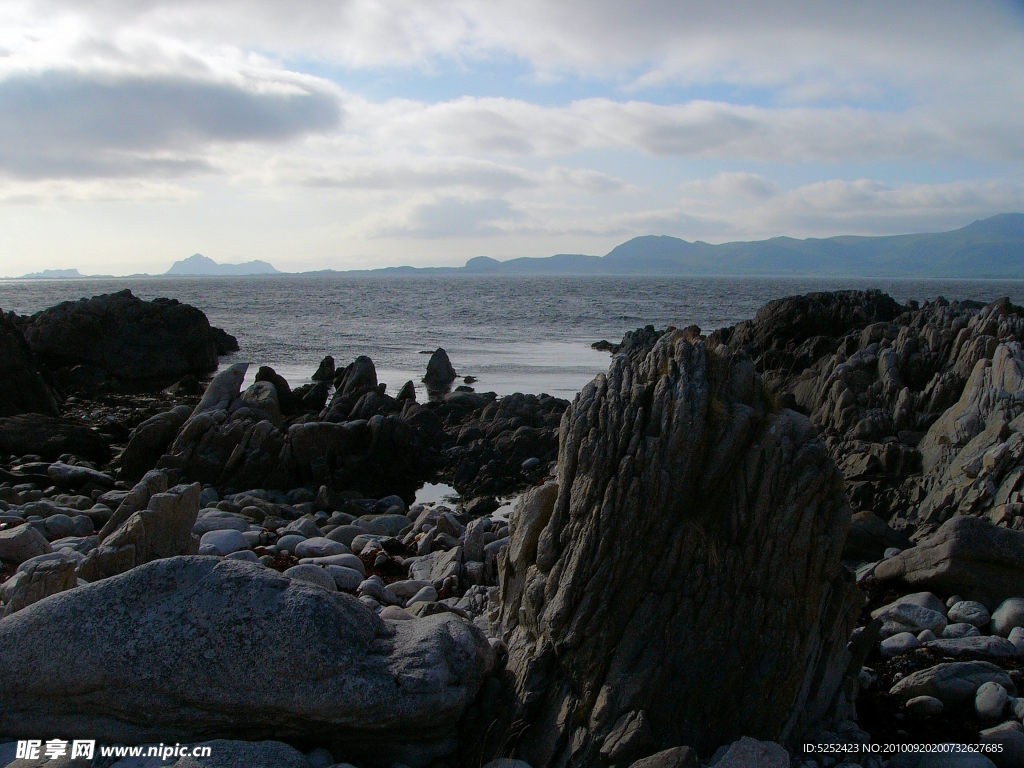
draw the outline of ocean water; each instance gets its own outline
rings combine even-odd
[[[658,327],[698,324],[705,332],[749,318],[767,301],[789,295],[824,290],[878,287],[900,301],[945,298],[989,301],[1002,296],[1024,305],[1024,281],[598,277],[336,277],[290,276],[231,278],[158,278],[83,280],[0,280],[0,309],[28,315],[57,303],[129,288],[140,298],[171,297],[202,309],[211,322],[239,338],[240,351],[222,359],[222,365],[250,361],[249,381],[259,365],[270,365],[295,386],[308,382],[323,356],[331,354],[340,367],[363,353],[374,359],[379,377],[393,393],[409,379],[419,384],[429,358],[422,352],[445,347],[458,374],[475,376],[477,391],[547,393],[569,399],[609,363],[609,355],[589,348],[597,340],[619,341],[625,332],[650,323]]]

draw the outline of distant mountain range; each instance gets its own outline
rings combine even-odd
[[[619,245],[603,257],[579,254],[559,254],[548,257],[524,257],[501,261],[485,256],[472,258],[462,267],[397,267],[352,271],[323,270],[299,274],[401,275],[585,275],[855,277],[962,278],[1024,279],[1024,213],[1000,214],[949,232],[874,237],[842,236],[823,239],[778,237],[767,240],[730,242],[716,245],[700,241],[690,242],[670,236],[640,236]],[[199,253],[173,264],[166,276],[239,276],[284,274],[265,261],[252,261],[241,264],[219,264]],[[24,276],[28,278],[99,277],[80,275],[77,270],[47,270]]]
[[[197,253],[185,259],[175,262],[165,274],[169,276],[242,276],[255,275],[282,274],[270,264],[264,261],[256,260],[239,264],[219,264],[212,259]]]

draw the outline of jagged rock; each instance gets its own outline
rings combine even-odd
[[[946,594],[955,594],[981,603],[991,610],[1007,598],[1020,595],[1024,577],[1024,532],[997,527],[985,519],[961,516],[944,523],[935,533],[912,548],[879,563],[874,570],[874,577],[880,581],[898,580],[914,586]]]
[[[261,366],[255,378],[256,382],[266,381],[273,385],[281,413],[285,415],[292,415],[299,411],[299,404],[295,399],[287,380],[278,374],[270,366]]]
[[[52,551],[50,545],[42,534],[32,524],[23,524],[16,527],[0,531],[0,561],[19,565],[29,559]]]
[[[77,587],[76,560],[70,557],[64,557],[29,563],[0,587],[0,594],[3,598],[3,616],[8,616],[48,596]]]
[[[376,370],[373,362],[368,356],[359,356],[350,364],[343,369],[336,371],[334,381],[335,393],[328,408],[321,414],[321,418],[328,421],[338,422],[348,420],[353,407],[364,394],[377,389],[378,385]]]
[[[218,338],[202,311],[172,299],[140,300],[126,289],[120,292],[58,304],[27,319],[24,332],[27,342],[38,358],[55,370],[81,367],[80,376],[88,376],[92,380],[105,376],[132,389],[158,389],[180,379],[185,374],[202,374],[217,369]]]
[[[315,382],[332,382],[335,376],[335,361],[333,357],[328,355],[324,357],[318,367],[316,372],[311,376],[311,380]]]
[[[54,417],[60,415],[56,395],[41,373],[21,330],[10,316],[0,311],[0,418],[25,413],[38,413]]]
[[[123,477],[135,482],[155,466],[156,462],[165,452],[190,414],[192,409],[184,405],[180,405],[167,412],[155,415],[144,421],[132,431],[129,441],[120,457],[120,464]]]
[[[79,423],[37,414],[24,414],[0,419],[0,454],[21,456],[28,454],[37,455],[48,461],[55,461],[64,454],[72,454],[92,462],[106,463],[110,457],[109,445],[99,433]]]
[[[121,525],[108,534],[101,530],[100,545],[89,553],[79,567],[79,575],[86,581],[105,579],[154,560],[198,552],[198,541],[191,533],[197,518],[199,496],[202,489],[198,482],[191,485],[178,485],[165,492],[154,493],[149,496],[146,508],[132,513]],[[123,517],[119,508],[115,518]]]
[[[16,737],[58,732],[67,738],[92,738],[108,743],[138,743],[152,740],[196,742],[213,737],[329,741],[377,767],[399,760],[414,768],[453,750],[455,725],[493,665],[493,653],[482,632],[453,614],[386,624],[355,598],[285,577],[256,564],[205,557],[181,557],[155,561],[116,577],[51,597],[0,621],[0,732]]]
[[[595,765],[603,742],[626,713],[643,711],[651,733],[651,751],[687,742],[706,754],[744,734],[779,740],[794,738],[827,719],[852,658],[846,646],[862,601],[839,559],[851,515],[838,472],[807,419],[791,411],[772,411],[752,362],[722,346],[713,349],[680,331],[662,336],[648,352],[639,348],[615,358],[608,373],[585,387],[562,420],[558,475],[561,482],[551,518],[540,534],[535,561],[524,573],[502,554],[500,631],[507,645],[517,704],[508,715],[535,724],[520,740],[520,756],[539,768],[572,760]]]
[[[446,390],[457,377],[457,373],[452,366],[447,354],[443,348],[438,348],[431,356],[428,362],[426,372],[423,381],[430,390]]]

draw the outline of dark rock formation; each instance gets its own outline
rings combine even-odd
[[[240,363],[222,372],[211,382],[204,397],[179,432],[160,465],[182,471],[187,478],[229,489],[316,487],[324,485],[382,496],[398,491],[410,497],[416,486],[436,469],[444,436],[438,416],[411,400],[399,404],[368,385],[376,384],[372,361],[362,357],[342,375],[342,388],[336,395],[323,421],[303,416],[286,426],[274,410],[273,387],[269,382],[257,382],[244,393],[239,391],[247,366]],[[361,397],[347,409],[342,403],[348,393],[347,403],[358,392]]]
[[[559,487],[552,509],[537,501],[516,519],[510,548],[500,556],[501,629],[509,650],[508,668],[517,702],[507,717],[530,724],[519,740],[519,754],[536,768],[566,764],[597,765],[612,753],[623,763],[684,743],[707,755],[742,735],[782,741],[794,739],[835,716],[846,717],[840,689],[852,658],[846,644],[863,600],[839,560],[851,516],[839,472],[805,416],[774,408],[750,360],[720,345],[716,349],[679,330],[615,358],[608,373],[585,387],[562,420],[559,455]]]
[[[335,378],[335,359],[331,356],[326,356],[319,365],[317,370],[311,377],[312,381],[317,382],[325,381],[330,382]]]
[[[0,418],[0,455],[37,455],[48,461],[56,461],[62,454],[71,454],[93,462],[104,463],[110,459],[110,449],[105,439],[97,432],[81,424],[47,416],[32,414]]]
[[[457,376],[446,352],[443,348],[438,348],[430,357],[423,381],[427,386],[429,390],[442,391],[448,389]]]
[[[296,400],[286,379],[278,374],[270,366],[260,366],[254,381],[267,381],[274,386],[281,412],[285,417],[297,413],[301,404]]]
[[[191,412],[190,407],[182,405],[176,407],[170,411],[153,416],[143,422],[131,432],[129,441],[120,457],[120,465],[123,478],[130,481],[137,481],[147,472],[152,469],[174,439]]]
[[[56,417],[59,413],[57,399],[40,372],[30,348],[25,341],[22,333],[11,317],[0,312],[0,417],[28,413],[38,413]]]
[[[529,483],[531,479],[543,475],[558,453],[558,427],[569,402],[544,394],[539,396],[516,393],[499,399],[490,396],[465,393],[451,393],[437,407],[437,412],[444,415],[449,442],[444,452],[445,469],[442,474],[461,494],[468,496],[507,494]],[[533,469],[523,470],[523,462],[533,458],[538,460]]]
[[[132,391],[158,389],[176,381],[186,374],[204,374],[216,369],[219,350],[231,349],[233,338],[214,330],[200,310],[172,299],[157,299],[148,302],[134,297],[128,289],[120,292],[59,304],[24,320],[24,336],[39,359],[72,384],[88,389],[105,386]]]

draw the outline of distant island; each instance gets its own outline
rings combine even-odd
[[[219,264],[214,260],[199,253],[197,253],[185,259],[175,262],[165,274],[169,276],[240,276],[278,274],[283,274],[267,262],[258,260],[237,264]]]
[[[200,253],[174,263],[165,276],[238,276],[294,274],[317,275],[339,274],[377,276],[402,275],[638,276],[833,277],[981,278],[1024,279],[1024,213],[1004,213],[946,232],[874,237],[846,236],[801,239],[778,237],[766,240],[730,242],[716,245],[700,241],[691,242],[674,237],[650,235],[633,238],[604,255],[558,254],[547,257],[524,257],[501,261],[485,256],[471,258],[463,267],[392,267],[369,270],[324,270],[300,273],[282,273],[266,262],[257,260],[239,264],[220,264]],[[48,270],[23,276],[27,278],[90,278],[73,270]]]

